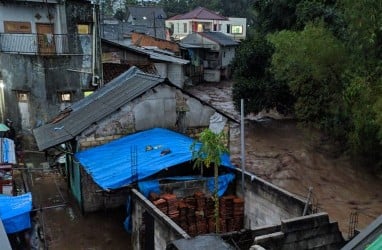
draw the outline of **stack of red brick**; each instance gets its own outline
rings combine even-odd
[[[173,194],[168,194],[168,193],[160,195],[153,193],[151,193],[149,198],[161,211],[167,215],[188,233],[192,236],[216,232],[215,203],[212,197],[208,197],[202,192],[197,192],[192,196],[179,199]],[[244,214],[244,200],[234,195],[228,195],[219,199],[219,213],[220,219],[219,224],[221,233],[237,231],[243,228]]]

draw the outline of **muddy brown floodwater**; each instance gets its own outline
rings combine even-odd
[[[245,128],[245,148],[246,170],[301,197],[307,197],[309,187],[313,188],[313,205],[321,211],[327,212],[332,220],[338,221],[341,231],[346,239],[348,233],[350,213],[355,212],[359,215],[357,229],[362,229],[382,214],[382,176],[374,174],[367,165],[356,164],[344,156],[336,156],[318,151],[315,146],[320,136],[319,132],[299,127],[294,120],[265,119],[257,120],[246,117]],[[239,115],[234,109],[231,99],[231,93],[232,81],[218,84],[206,84],[189,87],[187,90],[219,109],[239,120]],[[240,125],[235,125],[231,129],[230,148],[232,161],[236,166],[241,166],[240,145]],[[336,148],[331,145],[326,145],[330,148]]]

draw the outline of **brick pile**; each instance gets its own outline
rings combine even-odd
[[[215,213],[215,204],[212,197],[208,197],[202,192],[197,192],[192,196],[182,198],[178,198],[173,194],[168,194],[168,193],[160,195],[154,193],[150,193],[149,198],[155,206],[168,216],[191,236],[210,233],[214,233],[216,229],[214,213]],[[243,228],[244,216],[244,200],[234,195],[229,195],[219,198],[219,211],[220,219],[219,224],[221,233],[234,231],[238,231]]]

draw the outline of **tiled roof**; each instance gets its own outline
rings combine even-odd
[[[212,11],[202,7],[197,7],[197,8],[189,12],[182,15],[177,15],[168,19],[169,20],[175,20],[194,19],[213,20],[228,20],[228,18],[218,14]]]

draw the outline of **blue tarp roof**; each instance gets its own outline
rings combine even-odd
[[[192,138],[176,132],[161,128],[154,128],[118,139],[107,144],[82,151],[75,154],[76,158],[99,186],[104,189],[116,189],[127,185],[131,183],[135,180],[140,180],[150,176],[164,169],[192,160],[192,154],[190,147],[194,141]],[[235,168],[231,163],[228,155],[222,155],[221,161],[221,165],[230,168]],[[137,177],[133,177],[135,170],[137,171]],[[169,149],[170,153],[164,155]]]
[[[31,227],[30,214],[32,207],[32,197],[31,193],[27,193],[19,196],[14,196],[0,195],[0,217],[3,222],[5,229],[6,233],[13,233],[18,232]]]

